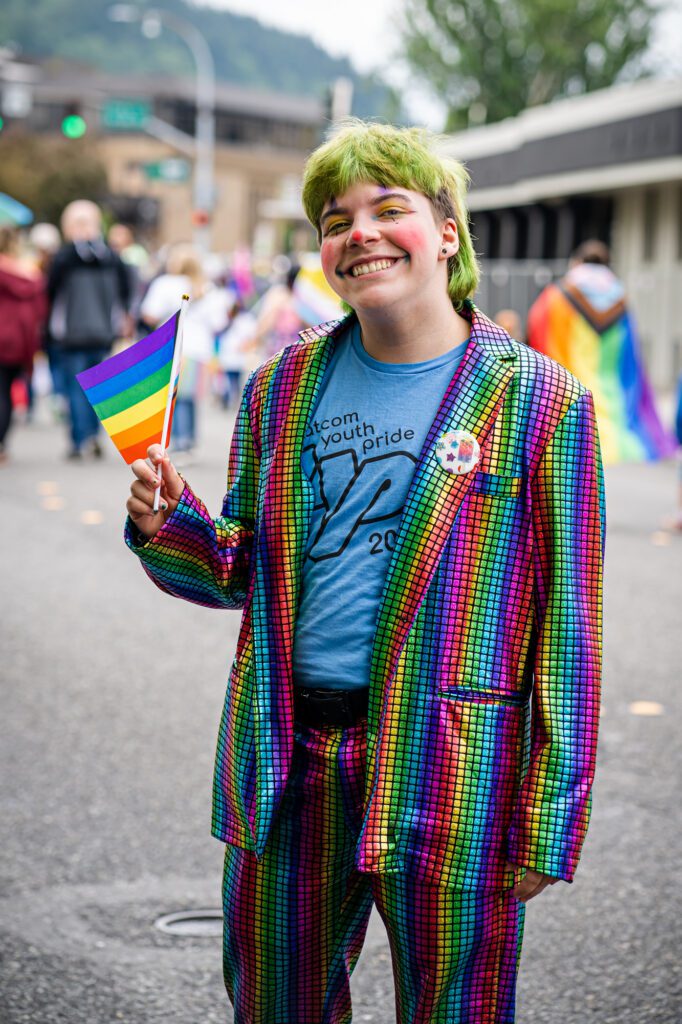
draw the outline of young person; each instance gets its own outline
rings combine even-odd
[[[134,468],[127,537],[152,579],[164,591],[208,606],[244,609],[220,730],[214,793],[214,834],[227,843],[224,876],[224,976],[238,1024],[337,1024],[351,1020],[349,982],[374,902],[388,927],[400,1024],[511,1022],[525,902],[559,879],[572,880],[587,826],[599,700],[602,523],[602,481],[591,394],[557,364],[513,341],[470,303],[479,275],[463,203],[466,176],[460,166],[437,155],[432,138],[422,131],[353,122],[315,152],[307,163],[302,194],[307,214],[319,234],[324,275],[352,311],[343,321],[314,328],[253,373],[245,388],[230,452],[227,496],[215,520],[156,446]],[[164,509],[154,516],[151,498],[162,470]]]

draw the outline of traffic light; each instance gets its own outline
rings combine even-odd
[[[66,109],[61,122],[61,131],[64,136],[69,139],[78,139],[85,135],[87,128],[87,124],[82,114],[80,104],[70,104]]]

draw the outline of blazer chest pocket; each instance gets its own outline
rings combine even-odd
[[[472,482],[470,493],[502,498],[517,498],[521,493],[523,477],[513,477],[494,474],[479,471]]]

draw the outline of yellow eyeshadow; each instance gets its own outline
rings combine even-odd
[[[331,230],[339,226],[347,223],[347,220],[344,218],[339,218],[335,220],[331,219],[327,220],[324,231],[328,231]]]
[[[389,211],[400,212],[409,212],[408,209],[399,202],[391,201],[377,208],[377,214],[380,215],[385,212]]]

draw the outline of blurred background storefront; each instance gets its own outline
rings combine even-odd
[[[5,124],[25,135],[68,139],[107,169],[106,207],[116,219],[124,221],[158,246],[188,238],[205,211],[195,209],[192,192],[192,166],[196,109],[191,81],[167,77],[116,76],[68,65],[53,71],[49,65],[29,64],[11,60],[1,65]],[[313,232],[301,232],[300,205],[290,212],[284,203],[274,217],[259,213],[262,202],[285,199],[299,179],[305,158],[318,142],[323,126],[324,104],[316,99],[262,92],[219,82],[215,97],[214,203],[211,218],[211,247],[225,252],[258,241],[266,255],[313,242]]]
[[[523,318],[542,287],[564,273],[569,256],[582,241],[595,237],[611,246],[613,268],[622,279],[637,315],[646,362],[656,385],[665,386],[682,372],[682,83],[678,81],[642,81],[532,108],[513,118],[450,135],[446,146],[451,155],[465,162],[472,179],[470,207],[477,250],[482,254],[484,271],[478,300],[484,309],[514,308]]]

